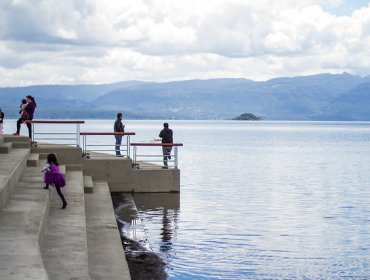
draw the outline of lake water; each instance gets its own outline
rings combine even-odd
[[[151,197],[135,196],[151,247],[156,252],[166,261],[170,279],[370,279],[370,123],[285,122],[171,121],[175,141],[185,143],[179,151],[179,166],[181,170],[181,193],[164,197]],[[135,142],[148,141],[158,136],[162,121],[126,121],[126,130],[136,131]],[[102,121],[88,121],[82,130],[111,131],[112,122]]]

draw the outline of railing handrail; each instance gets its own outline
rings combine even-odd
[[[127,152],[126,156],[130,158],[130,136],[136,135],[136,133],[134,132],[80,132],[79,135],[82,136],[83,140],[83,151],[84,157],[90,158],[88,157],[91,155],[90,152],[95,152],[110,151],[105,149],[102,150],[98,149],[97,151],[96,147],[107,147],[112,146],[116,149],[112,150],[114,151],[120,155],[121,151],[121,146],[126,146],[126,150],[122,150]],[[127,141],[125,145],[119,144],[120,145],[114,144],[110,145],[92,144],[88,144],[87,141],[89,137],[87,136],[126,136]],[[95,147],[95,149],[89,149],[89,151],[88,152],[88,147]]]
[[[134,146],[159,146],[174,147],[183,146],[183,144],[181,143],[132,143],[129,145]]]
[[[75,135],[75,138],[67,138],[63,139],[59,138],[49,138],[51,137],[43,138],[38,138],[38,140],[48,141],[51,140],[76,141],[74,142],[76,143],[72,145],[76,145],[78,148],[80,145],[80,125],[85,123],[85,121],[83,120],[39,120],[35,119],[37,120],[26,120],[26,122],[31,124],[32,126],[32,141],[35,141],[35,135],[53,135],[57,134],[64,135],[71,135],[71,134]],[[35,130],[35,125],[37,124],[66,124],[75,125],[76,129],[75,133],[66,132],[50,133],[36,133]]]
[[[26,120],[26,122],[40,124],[84,124],[85,122],[86,121],[78,120]]]
[[[136,133],[134,132],[80,132],[80,135],[84,136],[85,135],[124,135],[122,136],[127,135],[136,135]]]

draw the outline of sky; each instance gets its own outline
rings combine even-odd
[[[135,80],[163,82],[177,80],[221,78],[244,78],[256,80],[265,80],[277,77],[309,75],[321,73],[349,73],[362,76],[370,75],[370,1],[354,0],[258,0],[72,0],[0,0],[0,87],[10,87],[46,84],[93,84]]]

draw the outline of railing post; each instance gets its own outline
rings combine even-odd
[[[86,142],[86,135],[83,135],[83,153],[84,157],[87,157]]]
[[[137,162],[137,157],[136,159],[137,155],[137,148],[138,147],[134,146],[133,153],[133,159],[135,168],[136,168]]]
[[[33,122],[31,123],[32,127],[32,141],[35,141],[35,127]]]
[[[174,168],[177,169],[178,167],[178,148],[176,145],[174,148],[174,155],[175,159],[174,166],[175,164]]]
[[[130,137],[131,136],[127,135],[127,157],[130,158]]]
[[[76,134],[76,139],[77,143],[76,143],[78,148],[79,146],[80,148],[80,124],[77,124],[76,131],[77,129]]]

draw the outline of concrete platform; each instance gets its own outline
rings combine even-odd
[[[111,192],[134,192],[153,193],[180,192],[180,169],[161,169],[160,166],[154,165],[152,168],[148,167],[144,169],[133,169],[132,164],[132,160],[128,158],[107,157],[84,159],[82,161],[85,174],[92,176],[93,180],[100,181],[107,181]]]
[[[115,217],[110,193],[108,185],[106,182],[94,182],[94,193],[88,194],[85,195],[86,209],[87,234],[89,261],[89,268],[91,279],[131,279],[127,263],[123,249]]]
[[[133,170],[131,159],[110,157],[82,160],[82,152],[80,148],[57,145],[42,145],[30,148],[29,139],[25,137],[0,135],[0,145],[7,147],[4,154],[0,154],[0,279],[131,279],[118,231],[109,191],[164,192],[179,190],[179,170]],[[62,172],[66,172],[67,186],[63,190],[68,203],[67,209],[61,210],[62,203],[54,188],[47,190],[42,189],[44,184],[41,168],[48,153],[57,153]],[[97,182],[91,181],[95,193],[84,193],[83,171]]]

